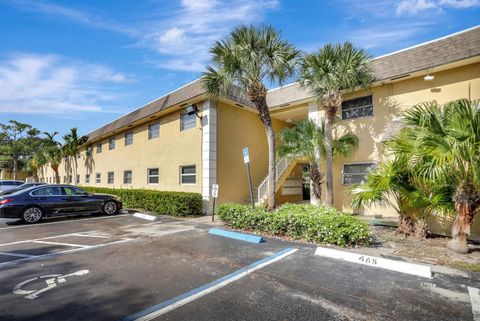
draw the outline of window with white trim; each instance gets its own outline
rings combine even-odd
[[[125,170],[124,172],[123,183],[126,184],[132,184],[132,171],[130,170]]]
[[[196,167],[195,165],[192,165],[188,166],[181,166],[180,169],[180,180],[181,184],[196,184]]]
[[[108,172],[107,175],[107,183],[110,184],[114,184],[114,172]]]
[[[190,111],[192,112],[186,112],[181,114],[180,117],[180,121],[181,125],[180,130],[182,131],[194,128],[196,127],[196,115],[194,111]]]
[[[103,146],[101,142],[99,142],[98,144],[97,142],[96,148],[96,152],[97,154],[102,153],[102,148]]]
[[[92,146],[87,146],[86,151],[86,155],[87,157],[92,155]]]
[[[149,124],[148,129],[148,139],[153,139],[159,137],[160,124],[158,122],[156,123]]]
[[[157,168],[149,168],[147,171],[147,180],[148,184],[158,184],[159,182],[159,169]]]
[[[113,137],[109,139],[109,150],[111,150],[115,149],[115,138]]]
[[[89,184],[90,182],[90,174],[86,174],[85,177],[85,183]]]
[[[376,167],[376,163],[351,163],[349,164],[344,164],[342,174],[342,182],[344,185],[348,185],[360,183],[364,182],[369,171]]]
[[[125,146],[132,145],[133,143],[133,131],[127,131],[129,132],[125,132]]]
[[[370,96],[366,96],[344,101],[342,103],[342,119],[347,120],[345,119],[350,119],[369,116],[372,116],[374,112],[372,95],[368,95]]]
[[[96,178],[95,182],[98,184],[99,183],[101,183],[101,173],[96,173]]]

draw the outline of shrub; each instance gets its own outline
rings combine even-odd
[[[102,193],[115,195],[121,198],[125,208],[135,208],[148,210],[160,215],[182,216],[197,215],[202,214],[202,199],[201,194],[197,193],[175,192],[158,191],[141,189],[117,189],[93,187],[81,187],[91,193]]]
[[[252,209],[251,207],[237,204],[224,204],[219,206],[218,211],[218,217],[232,228],[243,229],[265,232],[275,235],[285,235],[297,239],[304,239],[311,242],[334,244],[341,246],[349,246],[357,244],[368,244],[371,240],[371,234],[368,224],[360,219],[344,213],[338,212],[335,208],[320,206],[285,204],[279,209],[270,213],[262,209]]]

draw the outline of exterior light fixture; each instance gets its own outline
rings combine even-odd
[[[428,74],[424,77],[425,82],[426,81],[430,81],[434,80],[435,76]]]
[[[201,115],[200,117],[199,114],[199,110],[197,105],[196,104],[192,104],[192,105],[186,108],[186,111],[189,115],[194,114],[200,119],[202,119]]]

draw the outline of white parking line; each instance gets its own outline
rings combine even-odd
[[[85,237],[96,238],[101,238],[105,239],[112,238],[109,236],[99,235],[83,234],[77,233],[73,233],[75,234],[71,234],[71,236]]]
[[[46,241],[32,241],[32,243],[41,244],[56,245],[65,246],[74,247],[78,247],[87,248],[92,246],[86,245],[75,244],[69,243],[52,242]]]
[[[102,219],[109,219],[121,217],[126,216],[133,216],[129,214],[122,214],[120,215],[110,216],[100,217],[90,218],[75,220],[61,221],[44,223],[31,225],[24,225],[18,226],[4,227],[0,228],[0,230],[8,229],[23,228],[36,227],[40,227],[45,225],[58,224],[66,223],[79,222]]]
[[[34,239],[25,240],[13,242],[8,243],[0,244],[0,248],[2,246],[14,245],[17,244],[28,243],[32,242],[37,241],[52,239],[58,238],[71,236],[75,234],[82,233],[91,233],[96,231],[87,231],[85,232],[78,232],[65,234],[47,237],[40,238]]]
[[[16,264],[28,261],[46,258],[57,256],[64,254],[78,252],[82,251],[91,250],[108,246],[127,242],[135,240],[136,239],[122,239],[122,240],[106,243],[91,246],[84,248],[78,248],[72,249],[41,255],[24,258],[12,261],[1,263],[0,264],[0,268],[7,266]]]
[[[468,291],[470,296],[471,303],[473,316],[474,317],[474,321],[480,321],[480,299],[479,290],[478,288],[468,287]]]
[[[35,257],[35,255],[23,254],[14,253],[4,252],[0,252],[0,255],[11,256],[15,257],[19,257],[28,258]]]

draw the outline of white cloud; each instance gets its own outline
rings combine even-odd
[[[106,108],[100,107],[103,103],[112,101],[116,97],[102,86],[106,83],[121,83],[135,81],[131,77],[114,71],[102,65],[87,64],[76,61],[72,61],[53,55],[30,55],[23,54],[13,56],[0,62],[0,113],[49,114],[58,116],[75,114],[83,112],[109,112]]]
[[[278,0],[232,0],[227,2],[223,1],[209,0],[200,1],[196,0],[182,0],[180,8],[167,13],[168,18],[156,24],[150,24],[150,28],[144,29],[144,34],[141,44],[154,49],[161,54],[165,59],[156,64],[159,68],[174,70],[198,72],[203,70],[209,59],[208,51],[213,42],[224,37],[234,26],[241,24],[256,23],[261,20],[264,13],[268,10],[276,8],[278,4]]]
[[[464,9],[478,7],[480,6],[480,0],[404,0],[400,2],[396,8],[396,15],[415,15],[426,10],[437,11],[447,8]]]

